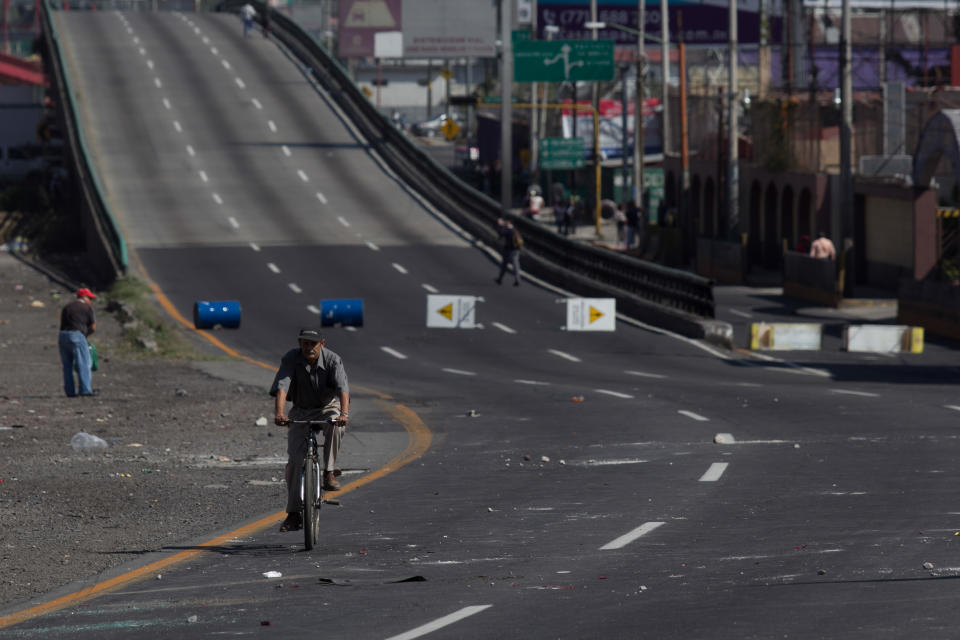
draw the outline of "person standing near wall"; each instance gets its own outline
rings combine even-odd
[[[89,288],[81,288],[76,293],[76,299],[65,306],[61,312],[59,339],[59,349],[63,370],[64,390],[67,397],[97,395],[91,387],[92,381],[90,348],[86,338],[96,330],[96,321],[92,303],[96,296]],[[74,377],[75,370],[79,383],[79,392]]]
[[[836,253],[834,243],[822,232],[820,232],[817,239],[811,245],[809,256],[813,258],[836,260]]]

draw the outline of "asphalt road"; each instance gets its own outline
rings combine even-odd
[[[953,605],[960,512],[956,506],[960,371],[949,348],[917,356],[856,358],[833,350],[763,359],[727,352],[621,321],[615,333],[565,333],[560,293],[535,284],[496,286],[497,265],[392,178],[319,91],[271,39],[241,37],[239,19],[223,15],[57,13],[88,132],[110,200],[144,272],[188,318],[197,299],[240,299],[244,327],[216,336],[249,357],[274,362],[324,298],[364,298],[365,324],[360,331],[330,330],[328,346],[344,356],[352,383],[375,389],[415,412],[434,436],[430,449],[414,463],[344,495],[342,507],[323,510],[321,548],[303,553],[300,536],[268,529],[235,536],[189,559],[86,601],[78,599],[2,632],[5,637],[199,637],[301,632],[335,638],[812,638],[952,638],[960,618]],[[425,329],[427,292],[481,296],[477,331]],[[149,556],[128,571],[204,541],[186,539],[182,547]],[[362,421],[364,408],[356,405],[350,418]]]

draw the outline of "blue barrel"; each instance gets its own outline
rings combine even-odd
[[[340,326],[363,327],[363,299],[330,299],[332,300],[321,300],[321,322],[322,326]]]
[[[241,307],[239,301],[196,301],[193,314],[195,328],[200,329],[223,328],[239,329],[241,321]]]

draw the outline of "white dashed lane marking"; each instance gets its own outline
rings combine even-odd
[[[230,64],[227,60],[223,59],[222,62],[223,67],[228,70],[232,69]]]
[[[368,241],[367,240],[366,244],[370,249],[374,251],[378,251],[380,250],[378,246],[372,242]]]
[[[708,469],[699,479],[700,482],[714,482],[719,480],[729,465],[729,463],[722,462],[724,463],[712,463]]]
[[[193,157],[197,154],[196,153],[194,149],[191,145],[187,145],[186,148],[187,153],[192,157]]]
[[[175,129],[178,133],[182,133],[182,127],[178,120],[177,122],[176,120],[172,122]]]
[[[434,294],[438,293],[438,289],[437,289],[431,285],[426,283],[424,283],[420,286],[428,292]]]
[[[237,220],[233,217],[228,217],[228,221],[232,228],[237,229],[239,229],[239,224]]]
[[[350,223],[343,217],[342,216],[338,216],[338,221],[345,227],[350,227]]]
[[[465,607],[455,612],[422,625],[404,633],[387,638],[387,640],[414,640],[457,622],[463,619],[481,612],[493,606],[488,604],[486,605],[478,605]]]
[[[853,390],[835,389],[831,389],[830,391],[835,394],[850,395],[865,397],[879,397],[879,394],[868,392],[857,391]]]
[[[240,77],[235,77],[235,82],[240,89],[245,89],[245,84]]]
[[[253,98],[251,102],[258,110],[262,110],[264,108],[263,107],[259,100],[255,98]]]
[[[321,315],[321,310],[314,305],[308,305],[307,309],[312,313],[317,315]]]
[[[390,355],[398,359],[403,360],[407,359],[406,355],[389,347],[385,346],[381,346],[381,350]]]
[[[289,283],[288,286],[293,292],[298,294],[302,293],[302,289],[295,283]]]
[[[950,410],[960,411],[960,406],[952,405],[945,405],[945,408],[952,409]]]
[[[317,192],[316,195],[317,199],[323,204],[327,204],[328,201],[324,194]]]
[[[476,374],[475,372],[469,371],[450,368],[443,368],[442,371],[453,374],[457,375],[470,376],[475,376]]]
[[[277,127],[275,123],[271,120],[267,123],[271,131],[275,133],[277,132]]]
[[[172,108],[171,102],[166,98],[162,98],[162,102],[164,106],[167,110],[171,110]]]
[[[667,376],[661,374],[657,374],[638,371],[630,370],[625,370],[624,373],[635,376],[647,378],[659,379],[663,379],[667,377]]]
[[[600,547],[600,550],[612,550],[619,549],[629,544],[639,538],[651,532],[665,524],[664,522],[648,522],[627,533]]]
[[[550,386],[550,383],[541,381],[522,379],[515,379],[514,382],[520,384],[530,385],[535,386]]]
[[[201,179],[204,183],[208,183],[209,179],[205,171],[201,170],[198,173]]]
[[[248,244],[252,250],[256,252],[260,252],[261,249],[259,245],[255,243],[252,242]]]
[[[548,349],[548,353],[567,360],[574,362],[581,362],[581,359],[577,357],[562,351],[554,349]]]
[[[219,205],[223,205],[223,200],[219,194],[217,193],[213,193],[212,196],[213,200]]]
[[[154,83],[157,88],[162,88],[162,83],[160,79],[155,77],[154,79]]]
[[[405,268],[401,265],[397,263],[392,263],[392,267],[397,271],[402,274],[407,274],[408,272],[406,268]]]
[[[301,169],[296,173],[298,173],[298,177],[304,182],[308,182],[310,180],[309,179],[306,173]]]
[[[709,419],[703,416],[688,410],[679,410],[678,413],[698,421],[708,421]]]
[[[631,399],[635,396],[615,391],[603,389],[595,389],[596,392],[602,394],[620,398]]]
[[[515,330],[508,326],[498,322],[493,322],[492,325],[498,329],[506,333],[511,334],[517,334],[516,330]]]
[[[751,318],[752,314],[735,309],[729,309],[729,312],[735,315],[746,318]]]
[[[287,145],[282,145],[281,148],[282,151],[285,156],[289,157],[293,156],[291,151]]]
[[[273,273],[278,274],[280,273],[280,269],[273,263],[267,263],[267,268],[271,270]]]

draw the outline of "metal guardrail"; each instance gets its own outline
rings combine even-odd
[[[350,78],[349,74],[329,52],[285,14],[268,8],[261,0],[252,0],[259,16],[269,10],[271,30],[310,70],[313,75],[351,119],[354,124],[399,175],[469,233],[488,244],[496,243],[495,220],[503,215],[497,202],[468,186],[418,148],[382,114],[371,103]],[[564,270],[574,277],[565,279],[584,283],[586,278],[619,296],[633,297],[703,319],[714,318],[714,301],[711,281],[700,276],[650,263],[571,241],[531,221],[514,216],[514,220],[524,236],[527,262],[532,258],[548,271]],[[222,10],[235,11],[247,0],[224,0]]]
[[[50,15],[51,8],[49,0],[44,0],[40,14],[45,51],[43,58],[48,72],[55,87],[63,119],[63,132],[69,149],[74,171],[78,179],[83,197],[83,205],[89,213],[97,235],[101,241],[103,252],[98,256],[100,264],[97,270],[105,280],[111,280],[119,274],[125,273],[128,267],[128,258],[126,242],[104,196],[104,191],[89,154],[77,111],[75,95],[65,70],[65,65],[58,35]],[[94,253],[95,247],[90,247],[88,234],[88,253]]]

